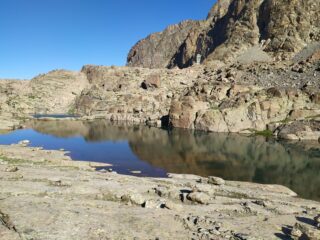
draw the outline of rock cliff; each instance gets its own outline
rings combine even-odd
[[[140,41],[131,49],[128,55],[127,61],[127,65],[135,67],[158,68],[163,68],[168,67],[172,58],[173,58],[176,51],[181,45],[184,41],[192,29],[196,29],[201,27],[203,23],[200,21],[194,21],[188,20],[175,25],[170,26],[162,32],[155,33],[148,36],[147,38]]]
[[[285,59],[290,58],[308,44],[320,40],[320,14],[318,10],[320,7],[320,2],[309,0],[304,1],[272,0],[219,0],[210,11],[206,20],[202,22],[200,26],[193,27],[193,24],[186,22],[182,30],[175,34],[175,38],[185,39],[181,41],[175,41],[177,48],[163,42],[161,48],[158,48],[158,44],[154,44],[155,41],[149,37],[141,41],[130,51],[128,65],[154,67],[173,67],[177,66],[181,68],[193,65],[196,59],[196,54],[202,54],[202,61],[209,61],[218,60],[228,62],[232,61],[252,47],[256,46],[260,46],[262,51],[266,52],[272,57],[279,59]],[[161,57],[163,49],[170,49],[170,52],[175,52],[168,65],[168,55]],[[162,36],[168,40],[171,40],[167,30],[161,33],[157,33],[156,36]],[[156,61],[150,64],[150,56],[157,55]],[[133,54],[140,57],[132,58]]]

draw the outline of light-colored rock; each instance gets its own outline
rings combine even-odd
[[[197,101],[192,97],[187,96],[189,97],[184,97],[178,101],[173,101],[170,108],[169,116],[170,122],[169,124],[175,127],[182,128],[189,128],[193,129],[195,125],[196,118],[197,112],[205,110],[208,108],[208,104],[204,102],[198,101]]]
[[[14,166],[11,166],[7,168],[6,167],[5,172],[17,172],[19,170],[18,167]]]
[[[208,178],[208,182],[209,184],[218,185],[223,185],[225,184],[225,180],[221,178],[213,176],[209,176]]]
[[[169,208],[167,209],[178,211],[178,212],[183,210],[183,206],[180,204],[175,203],[169,200],[168,199],[165,203],[165,208]]]
[[[162,201],[158,200],[150,199],[151,200],[147,200],[141,205],[145,208],[156,209],[161,208],[165,205],[164,204]]]
[[[144,197],[140,194],[136,193],[134,194],[130,194],[129,197],[130,201],[134,204],[141,205],[144,203],[145,203],[145,197]]]
[[[21,140],[23,141],[19,141],[18,144],[22,145],[26,145],[30,144],[30,141],[28,140]]]
[[[197,117],[195,124],[195,128],[198,130],[216,132],[229,132],[228,127],[223,117],[221,112],[218,110],[208,110],[208,111],[204,113],[204,114]]]
[[[187,195],[187,199],[193,202],[203,204],[209,204],[210,200],[210,196],[205,193],[201,192],[192,192]]]

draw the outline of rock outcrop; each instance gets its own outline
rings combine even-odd
[[[140,41],[131,49],[128,55],[127,61],[127,65],[133,67],[158,68],[165,68],[169,66],[171,60],[174,56],[174,54],[184,41],[189,34],[192,29],[196,29],[201,27],[202,23],[201,21],[197,21],[187,20],[175,25],[170,26],[162,32],[155,33],[148,36],[147,38]]]
[[[128,67],[85,66],[81,71],[88,76],[90,84],[76,100],[75,107],[75,113],[85,116],[94,117],[92,118],[101,117],[116,121],[125,121],[139,123],[148,123],[152,125],[160,126],[166,122],[167,117],[170,107],[172,98],[180,94],[187,86],[191,86],[196,80],[197,72],[191,69],[182,71],[178,70],[158,69],[151,69]]]
[[[182,43],[178,47],[173,49],[171,44],[167,46],[163,45],[161,49],[148,38],[143,40],[139,44],[139,48],[134,47],[129,56],[134,52],[138,57],[139,61],[134,61],[134,66],[146,66],[150,67],[150,57],[143,53],[146,51],[160,57],[163,47],[175,53],[168,66],[173,67],[177,66],[181,68],[190,66],[194,64],[198,53],[202,55],[202,61],[209,61],[217,60],[228,62],[232,61],[252,47],[260,46],[262,51],[266,52],[272,57],[279,59],[285,59],[290,58],[308,44],[312,42],[316,42],[320,40],[320,16],[319,12],[320,4],[318,1],[306,0],[307,1],[266,0],[262,1],[258,0],[219,0],[211,9],[207,19],[202,23],[200,27],[193,27],[190,23],[189,33],[181,35],[182,38],[186,37]],[[167,63],[167,58],[158,57],[159,64],[165,60]],[[165,32],[156,34],[166,36]],[[153,66],[158,64],[154,61]]]
[[[89,84],[86,75],[80,72],[75,72],[63,70],[55,70],[46,74],[42,74],[28,81],[0,81],[0,91],[2,92],[0,100],[1,104],[0,113],[1,116],[10,116],[13,118],[25,117],[31,114],[48,114],[67,113],[72,110],[76,96],[80,95],[83,89]]]

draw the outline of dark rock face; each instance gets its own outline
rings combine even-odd
[[[285,0],[219,0],[210,11],[206,20],[202,22],[185,22],[182,24],[170,27],[163,32],[154,34],[145,39],[140,41],[130,52],[128,58],[128,66],[159,67],[178,67],[182,68],[190,66],[194,64],[197,54],[201,54],[204,61],[220,60],[226,62],[231,61],[235,59],[249,48],[255,46],[260,46],[262,50],[279,60],[290,58],[307,44],[320,41],[320,14],[318,10],[320,7],[320,2],[309,0],[301,1],[295,0],[291,1]]]
[[[181,45],[188,35],[192,28],[197,28],[201,25],[201,21],[194,21],[188,20],[175,25],[170,26],[162,32],[155,33],[150,35],[146,38],[138,42],[130,51],[127,60],[127,65],[133,67],[160,68],[167,68],[170,62],[177,50]]]

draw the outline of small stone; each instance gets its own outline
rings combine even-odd
[[[161,201],[157,200],[151,200],[153,199],[149,200],[148,200],[143,203],[142,206],[145,208],[153,209],[162,208],[164,207],[164,205]]]
[[[172,210],[178,211],[182,211],[183,209],[182,205],[174,203],[175,202],[170,201],[166,201],[165,206],[165,208]]]
[[[172,199],[179,200],[181,200],[181,195],[180,191],[173,189],[169,191],[168,192],[168,197]]]
[[[214,235],[220,235],[221,234],[218,230],[214,229],[209,230],[210,233]]]
[[[5,172],[17,172],[19,170],[18,167],[14,166],[11,166],[7,168],[6,167]]]
[[[138,170],[133,170],[135,171],[129,171],[133,174],[141,174],[142,172]]]
[[[234,236],[236,240],[253,240],[256,238],[251,237],[247,234],[241,233],[236,233]]]
[[[200,192],[192,192],[187,195],[187,199],[193,202],[199,203],[202,204],[208,204],[210,201],[210,196],[204,193]]]
[[[52,178],[47,180],[49,180],[50,185],[55,186],[63,186],[61,179],[57,178]]]
[[[142,88],[148,90],[146,89],[159,88],[161,84],[161,79],[160,75],[154,74],[149,76],[148,75],[147,79],[142,82],[141,85]]]
[[[129,197],[130,201],[134,204],[141,205],[145,202],[145,198],[140,194],[136,193],[137,194],[131,194]]]
[[[303,235],[303,233],[300,229],[300,227],[301,229],[300,224],[296,223],[294,227],[292,228],[291,232],[291,236],[299,238]]]
[[[154,188],[155,193],[160,197],[163,197],[168,196],[168,190],[167,188],[162,186],[157,186],[159,187]]]
[[[30,141],[28,140],[21,140],[23,141],[19,141],[18,144],[21,145],[29,145],[30,143]]]
[[[212,176],[209,176],[208,179],[208,183],[210,184],[219,185],[223,185],[225,184],[225,180],[221,178]]]

